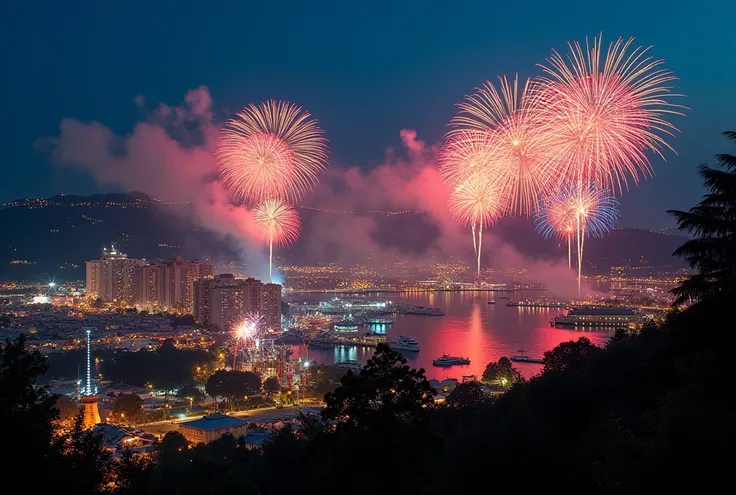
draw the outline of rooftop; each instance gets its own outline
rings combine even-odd
[[[205,430],[210,430],[238,426],[246,424],[246,421],[234,417],[228,416],[218,413],[213,413],[199,419],[179,424],[182,426]]]

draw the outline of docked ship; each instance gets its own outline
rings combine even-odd
[[[632,308],[626,307],[592,306],[587,306],[571,308],[567,314],[561,314],[553,318],[550,322],[551,326],[563,327],[627,328],[632,325],[642,324],[646,317]]]
[[[333,328],[336,332],[345,333],[357,333],[359,326],[361,322],[351,317],[349,317],[335,323]]]
[[[470,365],[470,359],[465,357],[451,356],[446,354],[437,359],[433,360],[433,365],[441,367],[448,367],[456,365]]]
[[[563,309],[568,306],[565,302],[545,301],[528,301],[530,300],[522,301],[515,301],[509,300],[506,304],[506,306],[511,307],[534,308],[546,308]]]
[[[419,345],[417,341],[412,337],[404,336],[400,336],[397,340],[391,342],[390,346],[393,350],[415,352],[419,352]]]

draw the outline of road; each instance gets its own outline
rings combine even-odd
[[[250,422],[266,423],[270,423],[285,419],[291,419],[297,416],[299,411],[310,412],[318,412],[320,408],[312,406],[291,406],[278,409],[274,407],[229,413],[228,415],[245,419]],[[157,435],[162,435],[170,431],[175,431],[179,423],[191,421],[204,417],[203,416],[192,416],[182,419],[176,419],[145,424],[138,427],[149,433]]]

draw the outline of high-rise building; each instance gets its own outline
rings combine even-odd
[[[280,330],[281,304],[281,286],[277,284],[264,284],[255,278],[237,279],[231,274],[216,275],[213,279],[202,280],[194,283],[193,299],[194,313],[195,320],[202,324],[216,325],[222,329],[228,329],[249,313],[257,313],[263,316],[267,328]]]
[[[192,313],[194,309],[193,286],[194,282],[212,276],[213,269],[211,265],[194,260],[184,261],[181,257],[177,256],[169,262],[142,266],[137,268],[137,292],[138,296],[137,303],[144,306],[162,309],[166,308],[188,313]]]
[[[281,327],[281,294],[282,286],[278,284],[269,283],[261,285],[258,302],[258,311],[263,318],[267,328],[279,330]]]
[[[167,308],[189,313],[193,313],[193,282],[212,276],[213,268],[211,264],[201,263],[197,260],[183,260],[178,256],[169,262],[150,264],[142,259],[131,259],[114,248],[104,249],[101,259],[86,262],[86,277],[87,295],[105,301],[139,305],[150,308],[161,309]]]
[[[86,288],[88,296],[101,299],[106,302],[112,302],[123,303],[132,305],[136,299],[136,267],[145,265],[147,261],[140,259],[129,259],[126,254],[119,252],[114,246],[109,249],[105,248],[100,259],[86,262]]]

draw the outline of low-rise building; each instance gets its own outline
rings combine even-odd
[[[178,431],[186,438],[188,442],[195,444],[202,443],[209,443],[218,439],[225,434],[230,434],[237,438],[246,435],[247,429],[247,422],[231,416],[227,416],[219,413],[213,413],[199,419],[179,424]]]

